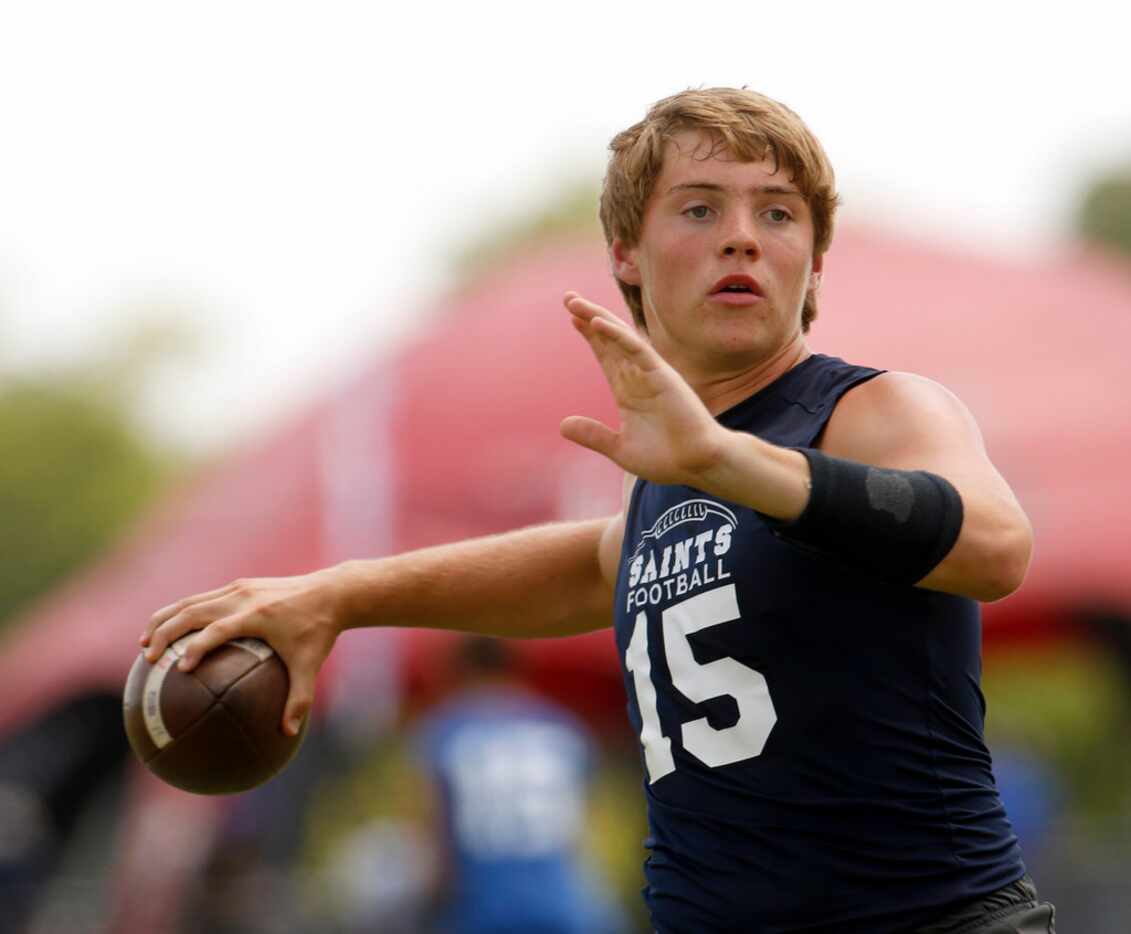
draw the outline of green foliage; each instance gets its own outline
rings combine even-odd
[[[1087,191],[1078,210],[1077,221],[1078,231],[1085,239],[1112,247],[1131,259],[1131,165],[1122,169],[1108,173],[1094,181]]]
[[[596,243],[603,241],[598,215],[599,192],[591,181],[563,184],[557,197],[532,212],[489,229],[463,248],[457,262],[458,268],[466,274],[471,275],[514,256],[521,256],[523,251],[551,240],[576,239]]]
[[[1017,650],[987,659],[983,685],[988,704],[987,733],[991,751],[998,742],[1027,748],[1051,764],[1064,784],[1069,812],[1100,821],[1126,815],[1131,807],[1131,755],[1126,754],[1131,740],[1131,706],[1125,681],[1115,660],[1095,646],[1064,646],[1032,651]]]
[[[57,379],[0,381],[0,585],[0,627],[4,626],[17,612],[103,549],[158,489],[163,473],[159,460],[138,435],[121,409],[106,404],[81,381],[61,381]]]
[[[104,349],[69,365],[16,370],[10,360],[0,370],[0,630],[32,602],[103,552],[151,500],[167,479],[172,458],[138,429],[133,410],[145,397],[152,372],[172,358],[199,349],[198,333],[182,312],[152,303],[132,313],[124,307],[121,314],[132,321],[117,333],[105,335]]]

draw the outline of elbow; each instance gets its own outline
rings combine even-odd
[[[984,602],[995,602],[1009,596],[1018,590],[1024,581],[1031,561],[1033,542],[1032,531],[1027,520],[1008,532],[1003,532],[995,538],[994,546],[988,550],[981,565],[978,599]]]

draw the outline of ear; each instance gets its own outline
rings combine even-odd
[[[629,247],[621,239],[613,239],[609,252],[613,273],[616,278],[629,285],[642,286],[642,280],[637,262],[637,248]]]
[[[817,291],[821,283],[823,271],[824,254],[814,256],[812,263],[808,289],[810,291]]]

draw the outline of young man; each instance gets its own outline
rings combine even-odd
[[[601,208],[614,273],[633,315],[635,328],[572,292],[564,298],[574,326],[590,346],[619,405],[619,430],[577,415],[562,422],[562,435],[613,460],[626,471],[625,509],[607,520],[557,524],[370,561],[356,561],[297,578],[239,581],[157,611],[141,640],[151,659],[191,630],[184,666],[230,638],[248,634],[268,639],[286,660],[293,680],[285,724],[294,731],[311,702],[315,674],[342,629],[362,625],[425,625],[505,636],[567,635],[615,624],[634,729],[641,738],[650,826],[646,897],[658,932],[836,933],[1052,931],[1052,908],[1038,906],[994,785],[982,732],[978,600],[996,600],[1020,586],[1030,556],[1028,519],[987,457],[975,420],[953,395],[925,378],[850,365],[809,351],[806,343],[836,205],[832,168],[818,142],[792,111],[752,91],[686,91],[656,104],[643,121],[615,137]]]

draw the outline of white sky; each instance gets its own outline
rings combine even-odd
[[[994,250],[1037,252],[1056,249],[1082,182],[1092,171],[1131,157],[1131,51],[1114,3],[740,3],[391,3],[163,2],[17,0],[0,5],[0,362],[32,367],[106,349],[144,307],[180,308],[204,334],[208,352],[166,376],[151,406],[172,436],[205,449],[256,431],[407,328],[450,280],[452,248],[487,223],[500,221],[547,197],[563,178],[600,177],[608,137],[641,116],[650,102],[687,86],[745,83],[797,109],[823,141],[837,168],[849,218],[871,221]]]

